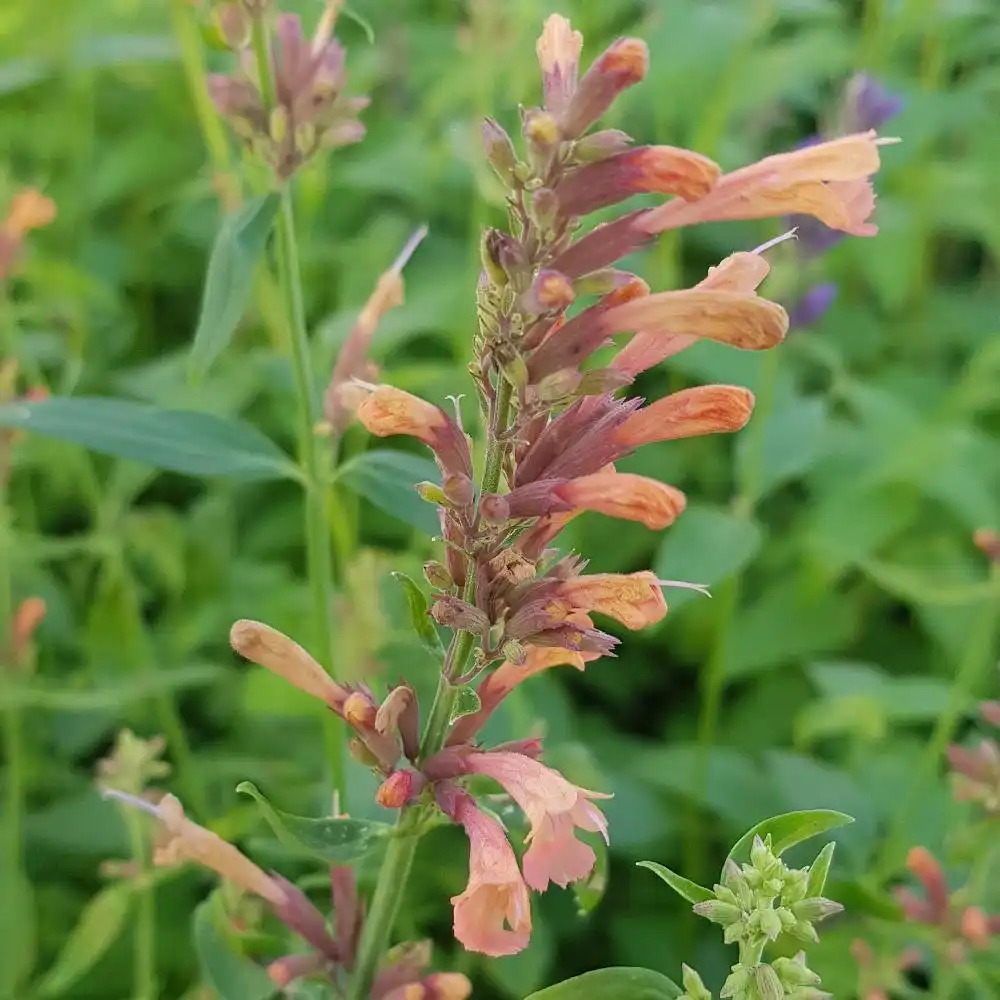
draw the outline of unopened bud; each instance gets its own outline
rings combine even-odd
[[[723,926],[727,926],[742,919],[742,912],[737,906],[714,899],[710,899],[694,904],[693,910],[696,914]]]
[[[785,992],[774,968],[769,964],[761,964],[756,967],[754,975],[757,990],[761,1000],[783,1000]]]
[[[522,130],[524,137],[531,146],[539,150],[549,151],[559,142],[561,137],[558,124],[552,115],[542,109],[530,109],[525,113]]]
[[[642,80],[648,68],[648,49],[643,41],[633,38],[622,38],[614,42],[593,63],[580,82],[561,120],[564,134],[569,138],[580,135],[607,110],[622,91]]]
[[[504,496],[496,494],[483,494],[480,503],[480,514],[487,523],[493,526],[498,526],[506,524],[510,517],[510,504]]]
[[[769,842],[765,842],[759,835],[755,835],[752,844],[750,854],[751,865],[759,871],[763,872],[772,866],[774,860],[774,856],[771,850]]]
[[[522,306],[526,313],[536,314],[566,309],[575,300],[575,294],[572,282],[562,273],[553,269],[541,269],[527,291],[522,297]]]
[[[712,1000],[711,994],[704,984],[698,972],[686,964],[682,964],[682,982],[684,989],[684,994],[691,1000]]]
[[[629,148],[633,141],[631,136],[619,129],[608,129],[593,133],[579,140],[574,147],[574,155],[577,160],[583,162],[595,162],[624,151]]]
[[[251,32],[250,20],[242,4],[235,2],[227,2],[219,6],[214,12],[216,22],[220,35],[228,47],[234,50],[241,50],[249,44]]]
[[[450,595],[438,594],[434,598],[429,614],[438,624],[451,629],[471,632],[476,635],[485,635],[491,625],[488,618],[484,612],[459,598]]]
[[[428,481],[424,481],[416,484],[414,488],[420,497],[427,502],[440,506],[448,506],[448,499],[442,488],[437,484]]]
[[[424,563],[423,568],[424,577],[432,588],[443,590],[449,590],[454,586],[454,582],[450,574],[447,569],[442,563],[432,560]]]
[[[288,133],[289,119],[287,109],[281,105],[277,105],[271,111],[269,118],[269,125],[268,132],[270,137],[275,143],[279,143],[283,142]]]
[[[371,699],[360,692],[353,692],[344,703],[344,716],[347,722],[356,728],[369,729],[374,727],[377,713],[377,709]]]
[[[514,179],[514,169],[517,163],[517,157],[511,140],[507,132],[492,118],[486,118],[483,123],[481,133],[485,152],[488,161],[501,180],[507,185],[511,185]]]
[[[553,190],[547,187],[541,187],[531,193],[529,204],[529,212],[532,220],[543,232],[550,229],[555,222],[559,212],[559,205],[558,198]]]
[[[960,933],[976,947],[985,949],[989,947],[991,935],[988,918],[981,908],[972,906],[967,908],[962,912],[960,920]]]
[[[758,918],[757,923],[762,934],[769,940],[775,940],[782,932],[783,928],[781,920],[777,912],[773,908],[765,907],[753,912]]]
[[[475,494],[475,488],[470,478],[462,473],[449,473],[444,478],[442,485],[442,491],[450,504],[459,507],[466,507],[473,501]]]
[[[820,984],[820,976],[805,965],[805,959],[804,954],[800,952],[796,958],[780,957],[775,959],[772,964],[782,984],[789,990],[804,986],[815,986]]]
[[[295,128],[295,146],[296,150],[300,155],[305,156],[311,154],[315,150],[317,142],[317,131],[315,125],[311,122],[302,122]]]
[[[588,370],[582,376],[576,389],[576,393],[580,395],[600,395],[611,393],[624,386],[629,384],[634,380],[630,374],[611,367]]]
[[[821,897],[813,897],[804,899],[791,905],[791,910],[797,919],[807,921],[811,923],[820,921],[843,911],[844,907],[838,902]]]
[[[423,778],[410,770],[403,770],[395,772],[383,781],[376,793],[375,798],[378,803],[387,808],[399,809],[411,801],[420,790],[424,783]]]
[[[496,229],[488,229],[484,231],[481,246],[481,255],[483,266],[491,282],[498,287],[504,287],[511,276],[519,276],[524,270],[526,263],[524,249],[518,241],[508,234]]]

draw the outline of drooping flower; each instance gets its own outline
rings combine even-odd
[[[503,830],[497,821],[480,810],[471,795],[448,783],[440,783],[436,789],[436,798],[443,811],[464,828],[470,841],[469,884],[460,895],[453,897],[455,938],[467,949],[496,957],[515,954],[527,945],[531,931],[531,912],[527,888],[519,870],[516,858]]]
[[[652,530],[662,530],[671,524],[685,508],[686,498],[682,492],[671,486],[640,475],[616,472],[613,467],[570,480],[555,489],[555,493],[575,509],[595,511],[613,517],[640,522]]]
[[[524,880],[533,890],[544,891],[551,882],[564,887],[571,882],[584,878],[592,871],[597,858],[592,848],[575,837],[575,829],[600,833],[607,841],[607,821],[592,800],[612,797],[575,786],[559,773],[529,756],[505,751],[477,751],[458,748],[444,751],[428,762],[429,769],[453,769],[460,773],[486,775],[502,786],[528,818],[531,827],[526,841],[529,845],[523,859]]]

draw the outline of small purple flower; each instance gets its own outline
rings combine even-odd
[[[838,290],[837,285],[833,282],[823,282],[810,288],[802,297],[789,311],[789,329],[799,329],[807,327],[818,321],[832,305],[836,298]]]
[[[844,132],[865,131],[878,128],[903,110],[905,102],[901,95],[891,92],[877,79],[865,73],[857,73],[850,81],[846,89],[843,122]]]

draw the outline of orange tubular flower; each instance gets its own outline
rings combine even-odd
[[[662,398],[630,415],[615,433],[618,442],[630,448],[649,443],[716,433],[734,432],[745,426],[752,414],[754,395],[742,386],[706,385],[680,391]]]
[[[869,179],[880,167],[877,134],[872,130],[780,154],[776,154],[722,176],[709,194],[696,201],[675,200],[651,210],[641,225],[650,234],[693,224],[715,221],[762,218],[791,214],[812,215],[830,228],[861,236],[874,236],[878,228],[868,220],[874,208],[874,194]]]
[[[589,612],[598,612],[614,618],[629,629],[637,630],[656,623],[666,615],[667,609],[660,585],[655,574],[649,571],[641,571],[630,574],[593,574],[574,577],[563,582],[559,590],[559,596],[571,603],[575,608]]]
[[[256,894],[278,907],[283,907],[287,901],[286,893],[274,878],[268,875],[234,846],[211,831],[186,818],[182,804],[175,796],[169,794],[164,796],[153,810],[164,825],[166,836],[157,847],[154,854],[154,863],[158,866],[168,866],[184,861],[193,861],[214,871],[223,878],[233,882],[245,891]]]
[[[613,517],[639,522],[653,530],[661,530],[672,524],[686,506],[686,498],[682,492],[673,487],[643,476],[617,472],[612,468],[571,480],[555,489],[556,494],[575,508],[595,511]]]
[[[781,306],[751,293],[694,288],[685,290],[657,293],[633,299],[606,312],[600,321],[607,335],[629,330],[641,330],[650,335],[659,331],[664,335],[685,335],[714,341],[747,350],[764,350],[779,344],[788,330],[788,315]]]
[[[480,811],[471,796],[454,787],[438,787],[437,799],[444,811],[465,828],[470,842],[470,872],[468,885],[460,895],[453,897],[455,937],[466,949],[496,957],[518,953],[528,944],[531,931],[531,915],[528,891],[518,867],[516,858],[503,829],[496,820]]]
[[[640,373],[650,369],[697,342],[697,336],[675,332],[648,332],[640,330],[609,363],[611,368],[633,378]],[[752,294],[770,271],[770,265],[760,252],[736,252],[709,270],[708,275],[694,288],[704,291],[717,291]]]

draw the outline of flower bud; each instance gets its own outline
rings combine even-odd
[[[732,904],[715,899],[711,899],[694,904],[692,908],[696,914],[725,927],[742,920],[742,913],[739,907]]]
[[[514,179],[514,169],[517,163],[517,157],[511,140],[508,134],[494,119],[488,117],[483,120],[481,134],[484,148],[488,162],[506,186],[512,186]]]
[[[500,526],[506,523],[510,517],[510,506],[508,501],[504,496],[496,494],[484,494],[480,502],[480,514],[487,523],[493,526]]]
[[[575,137],[581,134],[607,110],[622,91],[644,79],[648,66],[648,48],[642,40],[633,38],[622,38],[612,43],[591,66],[581,80],[560,120],[564,137]]]
[[[441,590],[449,590],[454,586],[454,582],[450,574],[445,566],[439,562],[433,560],[424,563],[423,568],[424,577],[431,587]]]
[[[775,940],[781,933],[783,929],[780,917],[776,911],[770,907],[763,907],[753,912],[758,916],[757,923],[762,934],[769,940]]]
[[[369,729],[374,728],[377,712],[376,706],[369,697],[360,692],[353,692],[344,703],[344,716],[347,722],[356,728]]]
[[[806,966],[804,954],[800,952],[796,958],[780,957],[775,959],[772,964],[783,985],[789,990],[804,986],[817,986],[820,982],[820,976]]]
[[[527,656],[527,649],[523,644],[514,639],[509,639],[503,643],[502,650],[502,655],[507,662],[520,666],[526,662]]]
[[[539,400],[543,402],[556,402],[576,391],[584,377],[580,372],[572,369],[566,368],[546,376],[535,386],[535,391]]]
[[[748,986],[752,976],[752,971],[740,963],[731,967],[731,973],[726,979],[720,992],[720,998],[738,998],[738,1000],[744,1000]]]
[[[244,7],[239,2],[227,2],[219,6],[214,13],[217,26],[220,34],[228,47],[237,51],[246,47],[250,40],[250,20]]]
[[[527,264],[524,249],[516,239],[508,234],[496,229],[485,229],[481,245],[481,255],[483,266],[491,282],[498,287],[504,287],[510,278],[521,275],[525,269]]]
[[[424,481],[416,484],[414,488],[420,497],[427,502],[440,506],[445,506],[449,505],[448,498],[442,488],[437,484],[428,481]]]
[[[353,759],[362,765],[369,768],[374,768],[380,766],[380,760],[359,738],[351,738],[348,742],[348,750]]]
[[[576,299],[572,282],[563,274],[553,269],[542,268],[537,274],[531,286],[522,297],[522,307],[525,312],[533,314],[562,310],[568,307]]]
[[[433,603],[428,613],[439,624],[450,629],[466,631],[482,636],[488,632],[490,625],[489,619],[484,612],[459,598],[450,595],[436,594],[433,599]]]
[[[387,808],[400,809],[413,799],[419,792],[424,783],[423,777],[410,770],[403,770],[395,772],[383,781],[376,793],[375,798],[378,803]]]
[[[523,357],[518,353],[503,364],[503,372],[508,382],[518,390],[522,390],[527,384],[529,375],[527,366]]]
[[[560,137],[559,127],[554,117],[547,112],[540,109],[529,109],[524,115],[522,131],[527,142],[535,149],[546,153],[558,144]]]
[[[475,494],[475,489],[471,480],[468,476],[462,473],[450,473],[444,477],[442,485],[442,492],[450,503],[457,507],[466,507],[473,501]]]
[[[682,981],[685,996],[691,1000],[712,1000],[711,994],[705,986],[698,972],[686,964],[682,964]]]
[[[559,206],[558,199],[555,193],[551,188],[541,187],[531,193],[528,205],[529,213],[532,220],[543,231],[550,230],[557,218]]]
[[[995,726],[1000,726],[1000,701],[992,700],[981,702],[978,706],[980,714],[984,721]]]
[[[783,1000],[784,990],[775,970],[770,964],[761,964],[756,967],[754,975],[756,987],[761,1000]]]
[[[287,135],[289,123],[289,118],[287,109],[281,105],[277,105],[272,109],[269,117],[268,132],[271,139],[277,144],[282,143]]]
[[[805,898],[789,907],[799,921],[817,922],[843,911],[844,907],[840,903],[821,897]]]
[[[632,138],[626,133],[617,129],[608,129],[593,133],[581,139],[575,144],[573,151],[575,159],[581,162],[595,162],[625,151],[633,142]]]

